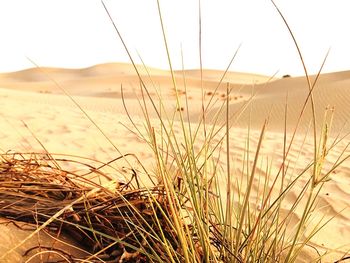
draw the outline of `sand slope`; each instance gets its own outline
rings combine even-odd
[[[114,63],[99,65],[83,69],[62,69],[54,68],[32,69],[11,73],[0,74],[0,148],[2,152],[11,151],[45,151],[33,137],[32,133],[44,144],[46,149],[53,153],[73,154],[108,161],[117,157],[122,153],[134,153],[151,170],[154,166],[151,150],[146,147],[146,143],[130,131],[131,125],[122,103],[121,84],[124,92],[123,97],[129,113],[140,129],[144,125],[143,114],[138,105],[138,100],[142,98],[139,79],[131,65]],[[219,82],[224,72],[211,70],[203,70],[203,80],[199,70],[175,71],[176,85],[183,104],[187,95],[188,109],[191,121],[195,126],[201,115],[201,100],[203,95],[206,103],[212,102],[207,112],[211,121],[219,124],[227,118],[224,110],[215,115],[226,100],[226,90],[228,81],[232,90],[229,97],[232,129],[230,151],[236,162],[242,161],[242,156],[247,140],[251,142],[251,153],[253,157],[259,136],[259,131],[265,119],[269,116],[268,132],[262,147],[262,156],[269,156],[273,158],[272,171],[277,172],[283,158],[283,128],[286,97],[288,102],[287,119],[287,130],[292,132],[308,93],[306,82],[304,77],[278,79],[252,74],[229,72],[221,84]],[[350,206],[350,164],[348,160],[332,174],[331,179],[321,194],[320,209],[315,215],[319,216],[334,217],[329,226],[312,241],[317,248],[335,249],[328,262],[350,249],[350,210],[340,211]],[[345,123],[350,117],[349,94],[350,71],[322,75],[314,93],[316,109],[317,127],[321,125],[326,107],[334,108],[333,128],[328,146],[339,132],[343,134],[350,132],[350,127]],[[169,114],[177,110],[187,112],[187,105],[182,104],[183,109],[178,109],[175,100],[175,91],[170,72],[151,68],[147,70],[139,66],[141,77],[152,97],[157,99],[157,91],[163,97],[165,112]],[[304,143],[305,131],[311,119],[311,109],[309,105],[300,123],[300,127],[289,156],[295,174],[312,161],[312,140],[308,139]],[[107,142],[97,129],[50,78],[54,80],[71,95],[113,142],[114,146]],[[330,152],[325,167],[329,167],[336,160],[348,143],[348,139],[344,139]],[[303,185],[299,185],[284,205],[286,212]],[[309,262],[312,252],[303,255],[300,262]],[[179,123],[175,122],[175,128],[180,138],[181,130]],[[292,224],[298,222],[300,215],[295,214]],[[150,116],[156,120],[156,112],[149,110]],[[251,128],[249,136],[246,128],[249,124]],[[258,174],[264,175],[262,167]],[[199,137],[198,146],[203,141]],[[287,143],[291,138],[289,133]],[[344,154],[350,154],[347,149]],[[257,187],[256,191],[257,197],[259,192]]]

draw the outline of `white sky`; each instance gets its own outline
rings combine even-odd
[[[0,72],[19,70],[33,66],[26,57],[30,58],[40,65],[72,68],[85,67],[100,63],[111,62],[130,62],[99,0],[0,0]],[[203,68],[225,69],[237,47],[243,43],[231,70],[272,75],[279,70],[279,74],[302,75],[303,71],[290,35],[278,14],[269,0],[202,0],[202,30]],[[304,55],[305,60],[310,72],[316,73],[328,49],[332,48],[324,72],[350,70],[350,0],[276,0],[276,4],[280,7],[295,34]],[[147,65],[167,69],[168,65],[161,32],[156,0],[104,0],[135,59],[138,63],[137,51]],[[173,65],[177,69],[181,69],[181,44],[183,48],[185,68],[199,68],[198,35],[198,0],[160,0],[161,7],[168,38]]]

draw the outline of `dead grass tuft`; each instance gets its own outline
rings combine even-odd
[[[164,189],[162,185],[156,185],[146,188],[138,186],[136,173],[126,182],[112,179],[100,170],[82,162],[79,163],[87,168],[89,176],[95,179],[87,179],[87,173],[81,174],[57,167],[59,164],[76,163],[76,160],[62,159],[51,159],[45,154],[3,154],[0,158],[0,216],[16,221],[20,221],[37,225],[42,225],[49,220],[54,218],[47,228],[59,236],[61,232],[67,234],[79,243],[84,245],[83,249],[92,254],[91,260],[99,260],[119,262],[126,262],[130,260],[144,262],[146,253],[151,258],[155,251],[162,258],[164,248],[156,234],[162,232],[173,248],[177,248],[176,239],[163,212],[168,210],[167,198],[164,198]],[[64,210],[59,217],[54,217],[58,212]],[[99,185],[103,181],[103,186]]]

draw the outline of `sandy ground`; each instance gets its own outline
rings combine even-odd
[[[130,130],[134,130],[123,106],[123,98],[129,114],[138,128],[142,129],[145,120],[138,104],[142,97],[139,80],[132,66],[127,64],[105,64],[83,69],[57,69],[53,68],[33,69],[17,72],[0,74],[0,151],[45,152],[37,139],[44,145],[46,150],[52,153],[84,156],[107,162],[123,154],[134,153],[148,169],[153,169],[154,165],[152,152],[144,141]],[[292,139],[291,135],[296,125],[308,92],[305,78],[299,77],[295,78],[271,79],[267,76],[230,72],[219,84],[223,71],[204,70],[202,81],[199,70],[175,71],[175,78],[182,105],[178,107],[175,100],[175,91],[169,71],[139,68],[142,79],[149,89],[150,96],[156,99],[159,94],[163,97],[164,109],[163,115],[178,111],[188,113],[190,122],[196,126],[201,115],[202,99],[209,105],[207,119],[208,123],[219,125],[226,121],[226,109],[216,114],[224,102],[228,100],[231,130],[230,135],[230,153],[235,163],[241,163],[248,140],[250,144],[250,153],[253,158],[264,119],[269,118],[268,131],[262,146],[261,159],[271,163],[271,177],[276,175],[283,159],[284,121],[286,116],[287,144]],[[320,194],[318,209],[312,214],[317,218],[334,218],[311,242],[314,247],[331,252],[323,262],[333,262],[340,258],[350,250],[350,161],[346,161],[335,170]],[[338,137],[350,132],[350,127],[347,121],[350,117],[350,94],[348,90],[350,83],[350,71],[322,75],[314,92],[316,124],[319,136],[326,109],[334,115],[327,145],[329,148]],[[309,103],[303,115],[288,157],[291,176],[299,173],[311,162],[313,155],[312,132],[307,133],[311,120],[312,112]],[[0,246],[0,254],[16,245],[28,232],[20,230],[13,226],[0,224],[0,235],[7,238]],[[350,150],[343,151],[349,141],[347,137],[339,142],[327,155],[323,175],[333,164],[342,153],[344,157],[350,154]],[[21,258],[29,244],[18,248],[0,262],[21,262]],[[293,189],[283,206],[283,211],[287,211],[303,187],[302,182]],[[111,145],[65,92],[69,93],[112,141]],[[299,262],[310,262],[315,256],[314,250],[310,249],[301,255]],[[149,114],[155,126],[159,125],[157,121],[157,114],[150,109]],[[294,213],[290,224],[296,224],[302,215]],[[259,176],[264,176],[265,168],[263,160],[258,171]],[[180,125],[176,120],[174,128],[181,138],[181,130]],[[256,199],[259,195],[258,178],[255,189]],[[227,82],[231,91],[227,99]],[[197,143],[199,148],[203,141],[199,138]],[[130,160],[132,166],[136,160]],[[224,157],[220,163],[225,164]],[[188,105],[184,104],[187,97]],[[222,150],[224,156],[226,151]]]

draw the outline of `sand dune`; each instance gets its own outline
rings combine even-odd
[[[54,93],[62,93],[54,85],[50,78],[55,80],[65,88],[69,88],[73,94],[85,96],[92,95],[96,95],[91,91],[96,89],[101,93],[105,93],[108,98],[110,89],[115,89],[120,90],[121,83],[126,88],[139,88],[140,82],[133,66],[129,64],[115,63],[97,65],[92,67],[81,69],[40,68],[34,68],[11,73],[4,73],[0,74],[0,87],[4,87],[14,89]],[[174,75],[178,86],[182,89],[184,88],[184,76],[188,89],[196,89],[200,88],[200,82],[204,88],[212,89],[216,87],[224,72],[216,70],[203,70],[203,78],[201,82],[200,78],[200,70],[187,70],[183,71],[174,71]],[[151,68],[146,69],[142,66],[138,65],[136,67],[143,81],[148,85],[162,86],[173,87],[170,77],[171,75],[169,71]],[[227,82],[240,86],[244,84],[251,85],[268,81],[270,77],[255,74],[228,72],[222,81],[222,85],[226,85]],[[79,87],[84,87],[84,89],[79,89]]]
[[[242,113],[238,119],[234,118],[234,122],[241,126],[246,125],[250,122],[252,128],[259,128],[267,117],[269,117],[269,126],[271,130],[278,131],[282,131],[284,126],[285,112],[286,110],[287,126],[287,130],[291,132],[294,130],[309,92],[306,78],[302,77],[296,78],[286,78],[270,82],[267,84],[259,84],[250,89],[245,87],[236,93],[235,89],[232,91],[235,96],[238,94],[250,95],[243,90],[246,88],[250,93],[252,98],[250,102],[243,101],[230,105],[230,113],[239,112],[244,105],[247,105],[249,109]],[[324,120],[324,115],[327,108],[330,114],[334,111],[334,117],[332,125],[332,131],[335,136],[338,132],[348,133],[350,129],[348,122],[350,115],[349,107],[350,95],[347,88],[350,83],[350,72],[338,72],[340,73],[323,74],[319,79],[313,92],[313,96],[315,107],[315,112],[317,123],[317,128],[320,129]],[[300,123],[300,129],[305,131],[311,122],[312,116],[311,105],[309,101],[306,108]],[[313,82],[316,76],[311,76]],[[215,112],[218,107],[213,110]]]
[[[154,166],[151,150],[145,147],[145,142],[128,130],[131,126],[122,103],[120,86],[123,85],[124,97],[129,113],[141,129],[143,125],[143,116],[137,102],[142,96],[140,89],[140,81],[131,64],[111,63],[80,69],[61,69],[55,68],[31,69],[10,73],[0,74],[0,119],[1,123],[0,138],[0,149],[4,152],[9,151],[44,151],[31,134],[32,132],[43,143],[49,152],[80,155],[108,161],[124,153],[135,153],[151,170]],[[302,107],[308,94],[306,79],[302,77],[277,79],[259,75],[229,72],[220,86],[219,84],[223,71],[203,70],[203,79],[201,80],[199,70],[175,71],[177,87],[183,104],[187,95],[190,119],[195,126],[201,115],[201,99],[203,94],[207,104],[212,97],[212,106],[207,110],[212,119],[226,100],[226,85],[228,81],[232,90],[229,98],[232,129],[231,134],[232,148],[230,152],[237,162],[242,161],[242,156],[247,140],[251,142],[251,154],[253,155],[259,136],[259,131],[264,120],[269,116],[268,132],[262,148],[262,155],[273,157],[272,170],[277,171],[283,158],[284,124],[284,111],[287,97],[287,129],[290,133],[295,126]],[[349,238],[350,234],[350,214],[348,209],[340,213],[341,210],[350,206],[350,191],[349,182],[350,162],[344,162],[331,177],[331,181],[326,186],[321,194],[319,216],[334,217],[329,226],[312,241],[313,246],[332,249],[334,253],[329,256],[329,262],[350,250]],[[330,140],[340,133],[344,134],[350,132],[350,126],[345,124],[350,117],[350,94],[348,90],[350,82],[350,71],[322,74],[314,91],[315,111],[318,127],[322,123],[325,107],[334,108],[333,129]],[[143,67],[139,65],[140,74],[152,97],[157,99],[157,91],[161,94],[168,114],[177,110],[188,111],[184,103],[182,109],[176,109],[175,91],[168,71],[150,68],[151,79]],[[304,141],[305,131],[311,119],[311,110],[308,105],[300,124],[300,129],[291,150],[289,158],[295,172],[301,171],[311,160],[313,151],[312,140]],[[109,144],[96,128],[63,92],[48,77],[53,79],[75,99],[79,104],[104,131],[113,142],[119,151]],[[331,166],[346,146],[348,139],[344,139],[330,152],[325,166]],[[284,209],[288,210],[289,205],[294,201],[302,184],[288,198],[290,203],[286,203]],[[218,114],[218,124],[225,120],[225,110]],[[175,129],[180,137],[181,129],[179,123],[175,122]],[[308,262],[308,258],[313,256],[311,252],[305,254],[303,262]],[[300,221],[300,215],[293,213],[294,223]],[[150,111],[151,118],[157,123],[155,111]],[[251,128],[249,136],[246,128],[249,124]],[[15,252],[19,254],[23,252],[23,248]],[[241,109],[246,106],[246,110],[241,113]],[[186,77],[184,85],[183,73]],[[260,175],[265,172],[261,168]],[[347,149],[344,154],[350,153]],[[202,95],[201,84],[204,92]]]
[[[266,82],[271,79],[275,79],[273,77],[256,74],[237,72],[232,72],[228,71],[222,81],[224,83],[228,82],[238,84],[257,84]],[[183,70],[185,71],[179,70],[175,71],[176,75],[184,75],[188,78],[193,78],[200,79],[202,73],[203,81],[213,81],[218,82],[223,77],[224,71],[203,69],[202,71],[194,69],[192,70]]]

